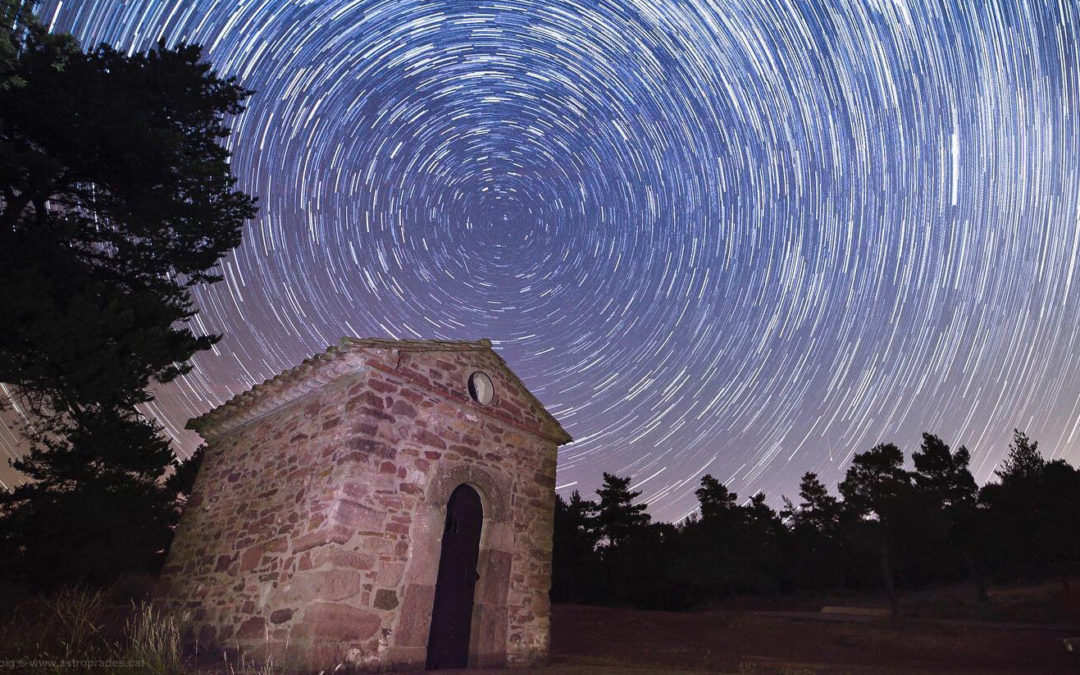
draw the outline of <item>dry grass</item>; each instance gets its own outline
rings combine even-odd
[[[193,654],[185,654],[182,648],[180,621],[152,606],[140,582],[135,582],[133,594],[130,586],[105,591],[72,589],[63,590],[48,596],[24,598],[0,618],[0,667],[17,672],[25,670],[43,674],[102,673],[153,673],[157,675],[176,675],[197,671]],[[268,675],[285,671],[270,659],[261,664],[244,658],[231,661],[223,654],[219,662],[208,664],[207,671],[232,675]]]
[[[115,655],[111,645],[113,641],[106,628],[103,593],[66,590],[47,598],[30,600],[19,604],[0,625],[0,659],[7,663],[34,662],[33,667],[42,672],[71,671],[64,663],[74,661],[95,661],[112,659]]]
[[[175,618],[161,613],[148,603],[132,606],[132,613],[126,623],[124,632],[126,648],[121,652],[124,660],[142,662],[142,668],[150,672],[170,675],[184,672],[184,659],[182,654],[179,625]]]

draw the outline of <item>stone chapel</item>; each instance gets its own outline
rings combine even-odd
[[[332,669],[339,664],[370,669],[529,666],[546,660],[549,644],[549,593],[557,447],[572,439],[491,348],[491,342],[402,341],[346,338],[341,343],[189,422],[206,440],[206,453],[163,571],[160,597],[177,614],[201,649],[238,649],[247,658],[307,670]]]

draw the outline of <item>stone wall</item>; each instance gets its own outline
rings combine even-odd
[[[169,604],[182,612],[200,644],[240,648],[250,657],[318,669],[347,661],[371,666],[424,665],[446,502],[456,485],[469,482],[481,496],[485,511],[469,660],[478,665],[527,665],[546,659],[556,445],[564,435],[491,350],[418,351],[365,349],[362,362],[351,355],[352,370],[236,427],[206,431],[209,449],[163,575]],[[481,369],[495,380],[496,399],[484,409],[467,398],[467,375]]]

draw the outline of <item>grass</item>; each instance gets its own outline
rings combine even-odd
[[[150,602],[149,583],[128,579],[107,590],[65,589],[46,596],[24,596],[10,603],[5,611],[0,612],[0,670],[27,671],[45,674],[99,673],[176,675],[193,672],[208,675],[272,675],[296,670],[270,656],[259,662],[233,649],[211,653],[184,650],[183,627],[177,617],[161,611]],[[352,672],[342,657],[336,667],[326,674]]]
[[[96,590],[65,589],[49,596],[24,600],[0,621],[0,660],[7,666],[44,673],[103,672],[149,672],[167,675],[186,672],[180,648],[180,632],[176,620],[162,614],[147,601],[129,601],[127,606],[112,604],[106,591]]]
[[[184,660],[182,654],[179,625],[174,616],[160,614],[150,603],[143,603],[133,607],[132,615],[127,620],[124,631],[126,647],[123,653],[125,660],[141,662],[142,668],[154,673],[170,674],[183,672]]]

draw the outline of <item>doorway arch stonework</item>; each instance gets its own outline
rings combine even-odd
[[[415,582],[407,587],[399,624],[398,647],[412,653],[410,661],[418,661],[417,648],[423,649],[426,661],[426,644],[434,602],[441,548],[441,533],[445,523],[447,503],[455,489],[462,484],[472,487],[481,499],[483,518],[477,567],[479,577],[476,584],[470,630],[469,665],[473,667],[494,667],[507,665],[506,643],[507,603],[514,542],[509,491],[503,487],[512,481],[512,476],[498,476],[494,471],[475,465],[459,465],[434,474],[427,489],[422,512],[418,513],[415,521],[418,532],[425,534],[413,541],[413,554],[405,574]]]

